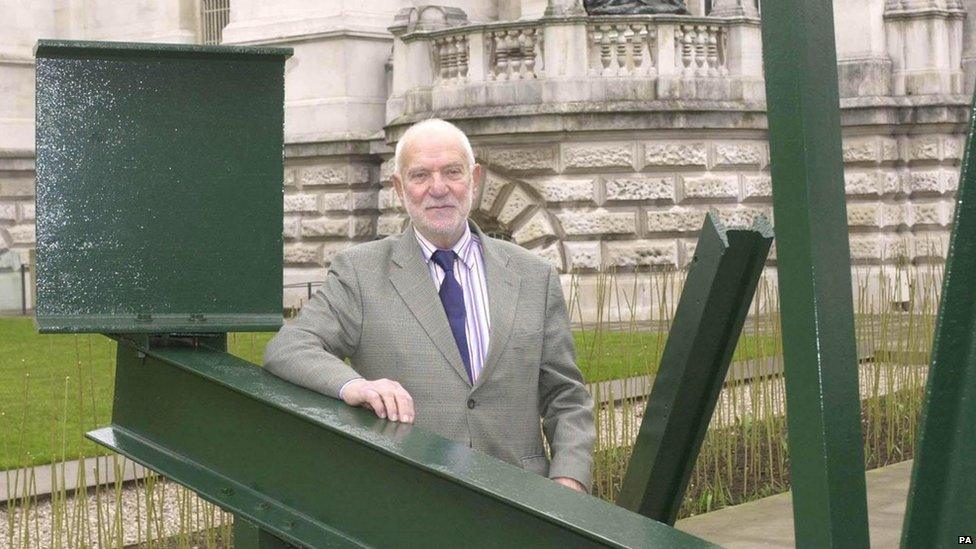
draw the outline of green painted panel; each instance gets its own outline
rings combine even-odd
[[[283,73],[286,49],[40,41],[36,50],[37,257],[37,323],[42,332],[133,332],[273,330],[280,326],[282,279],[282,201]]]

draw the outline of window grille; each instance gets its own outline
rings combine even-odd
[[[202,38],[203,44],[213,45],[222,43],[222,34],[224,27],[229,23],[230,7],[230,0],[201,0],[201,14]]]

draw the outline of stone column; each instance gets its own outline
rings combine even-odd
[[[0,150],[9,155],[11,151],[34,151],[34,65],[32,49],[38,37],[57,37],[53,1],[42,1],[35,2],[5,2],[0,23],[0,106]]]
[[[125,2],[114,0],[70,0],[56,3],[67,5],[58,10],[64,16],[61,36],[77,39],[172,43],[199,43],[199,2],[192,0],[179,0],[164,2],[153,0],[132,0]]]
[[[399,3],[392,0],[373,2],[358,2],[361,9],[354,12],[347,1],[307,3],[301,0],[282,0],[271,2],[260,0],[232,0],[230,21],[223,34],[224,44],[266,44],[294,47],[294,55],[286,64],[285,143],[314,142],[343,138],[365,139],[383,128],[387,94],[384,67],[391,53],[393,38],[386,28]]]
[[[962,92],[962,42],[964,11],[959,0],[886,0],[884,15],[887,49],[892,62],[892,94],[897,95],[922,95],[957,94]]]
[[[962,49],[961,62],[963,74],[963,91],[966,95],[970,95],[974,93],[974,86],[976,86],[976,0],[960,0],[966,14],[963,24],[962,35],[963,44]]]
[[[755,0],[713,0],[712,9],[709,15],[716,17],[747,17],[754,18],[760,16],[755,5]]]
[[[881,96],[890,95],[892,65],[886,47],[885,28],[883,16],[884,0],[835,0],[833,4],[834,23],[837,46],[839,90],[841,97]]]

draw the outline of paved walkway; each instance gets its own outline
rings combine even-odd
[[[728,548],[779,548],[794,547],[794,535],[791,494],[785,493],[679,521],[677,528]],[[881,548],[898,547],[910,480],[912,460],[866,472],[870,536],[871,546]]]

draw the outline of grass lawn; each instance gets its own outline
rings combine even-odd
[[[0,470],[73,459],[104,453],[101,447],[84,439],[84,432],[110,423],[114,383],[115,359],[115,343],[104,336],[93,334],[43,335],[36,333],[32,318],[0,318]],[[230,334],[229,346],[232,353],[248,360],[259,361],[265,345],[273,334],[264,333]]]
[[[110,423],[115,361],[115,343],[102,335],[41,335],[36,332],[31,318],[0,318],[0,470],[94,455],[103,450],[83,437],[84,432]],[[652,332],[605,331],[574,332],[579,364],[586,380],[591,382],[655,373],[667,334]],[[271,333],[238,333],[229,335],[228,344],[232,354],[258,364]],[[736,360],[759,355],[770,356],[777,351],[775,337],[745,336],[737,351]]]
[[[591,383],[613,379],[656,374],[667,338],[666,332],[633,331],[598,331],[575,331],[574,336],[578,363],[585,380]],[[763,335],[743,334],[733,357],[734,362],[756,357],[771,357],[781,353],[777,336]]]

